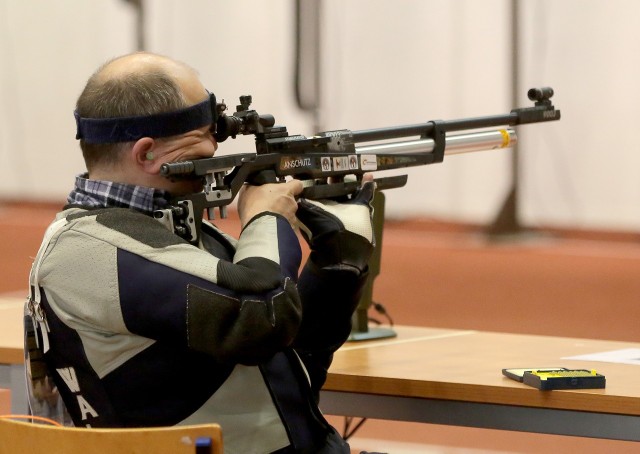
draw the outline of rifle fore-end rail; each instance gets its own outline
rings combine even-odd
[[[255,135],[256,153],[248,153],[163,164],[160,174],[171,179],[201,179],[205,185],[202,192],[176,198],[168,209],[158,211],[155,216],[171,230],[193,242],[198,240],[203,210],[207,210],[209,219],[214,219],[214,208],[219,208],[221,217],[226,217],[226,206],[233,202],[243,184],[259,184],[280,182],[290,178],[303,179],[305,187],[300,197],[312,199],[345,197],[356,191],[365,173],[442,163],[445,155],[512,147],[518,140],[514,129],[503,127],[558,120],[561,113],[551,104],[552,88],[529,89],[529,98],[536,102],[533,107],[514,109],[509,114],[445,121],[432,121],[428,123],[359,131],[341,130],[323,132],[311,137],[299,135],[289,136],[283,126],[265,127],[263,123],[255,127],[248,125],[235,129]],[[408,175],[375,178],[379,190],[405,186]],[[257,114],[248,116],[245,110],[231,121],[224,116],[218,120],[218,125],[236,123],[264,117]],[[418,135],[414,140],[388,141]],[[446,133],[476,130],[459,134]],[[500,127],[504,128],[478,131],[477,130]]]

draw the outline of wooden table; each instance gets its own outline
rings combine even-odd
[[[26,384],[24,368],[23,337],[23,310],[25,297],[6,296],[0,296],[0,388],[8,388],[11,392],[11,412],[15,414],[26,414],[28,407],[26,392]]]
[[[0,363],[5,364],[24,364],[23,341],[23,311],[25,298],[0,296]]]
[[[562,357],[639,347],[638,343],[412,327],[395,327],[399,337],[390,339],[347,343],[337,352],[321,397],[321,408],[328,414],[545,433],[640,441],[640,366],[600,362],[561,360]],[[0,388],[11,388],[12,412],[24,413],[26,409],[22,330],[23,297],[0,297]],[[571,391],[540,391],[501,376],[502,367],[550,367],[554,366],[595,369],[607,377],[606,389]]]
[[[5,415],[11,413],[11,391],[8,389],[4,389],[0,388],[0,414]]]
[[[321,399],[321,408],[327,414],[544,433],[640,441],[640,366],[605,362],[567,360],[563,357],[640,347],[638,343],[412,327],[397,327],[398,337],[386,340],[349,343],[336,353]],[[540,391],[502,376],[501,369],[515,367],[557,367],[595,369],[607,377],[606,389],[566,391]]]

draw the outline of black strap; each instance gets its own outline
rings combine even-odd
[[[78,111],[74,112],[77,126],[76,139],[81,139],[88,143],[98,144],[103,143],[114,143],[135,141],[143,137],[149,137],[153,138],[173,136],[197,129],[207,125],[215,125],[216,119],[216,99],[214,94],[210,93],[207,100],[189,107],[175,111],[143,116],[107,118],[84,118],[79,116]]]

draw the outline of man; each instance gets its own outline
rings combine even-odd
[[[213,156],[218,144],[212,134],[212,100],[192,68],[165,57],[148,53],[132,53],[107,62],[89,80],[76,105],[79,138],[88,173],[79,176],[66,206],[46,233],[32,270],[30,306],[45,362],[76,426],[109,427],[161,426],[215,421],[222,426],[226,453],[278,452],[349,453],[349,447],[318,411],[317,400],[334,352],[348,338],[350,320],[364,282],[373,240],[369,204],[375,186],[366,181],[359,193],[347,203],[295,201],[303,186],[299,181],[244,187],[237,200],[242,232],[237,242],[205,221],[198,247],[186,242],[153,218],[154,211],[166,207],[169,197],[202,191],[202,182],[189,180],[172,181],[160,175],[161,164]],[[311,248],[310,258],[298,277],[301,251],[293,226],[300,220]]]

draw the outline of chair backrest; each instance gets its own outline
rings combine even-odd
[[[109,429],[75,428],[41,424],[0,418],[0,454],[86,454],[90,453],[121,454],[195,454],[197,441],[211,440],[211,448],[198,448],[197,453],[223,454],[222,433],[220,426],[216,424],[209,424],[152,428]]]

